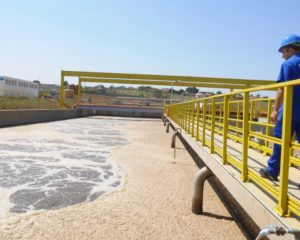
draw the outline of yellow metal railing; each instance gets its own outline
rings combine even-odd
[[[263,189],[274,198],[277,203],[275,210],[281,216],[286,216],[292,214],[300,216],[300,194],[298,198],[288,192],[289,170],[290,165],[300,166],[300,159],[295,155],[295,151],[300,151],[300,144],[294,142],[291,138],[291,129],[293,85],[300,85],[300,80],[294,80],[289,82],[256,87],[218,95],[186,102],[169,105],[165,106],[165,114],[195,138],[196,141],[200,141],[203,146],[209,147],[211,153],[215,153],[221,156],[223,164],[230,164],[240,171],[242,180],[253,182]],[[280,177],[279,186],[274,185],[272,182],[261,177],[254,168],[249,167],[248,160],[248,151],[249,147],[261,152],[261,154],[267,155],[272,153],[272,146],[274,143],[281,145],[281,156]],[[270,116],[275,99],[269,98],[264,98],[250,99],[250,92],[277,90],[279,88],[284,88],[283,117],[283,122],[282,139],[274,138],[272,132],[274,128],[274,124],[270,122]],[[241,156],[238,157],[228,151],[228,141],[231,140],[241,146]],[[219,140],[217,145],[217,134]],[[262,119],[266,121],[257,121]]]

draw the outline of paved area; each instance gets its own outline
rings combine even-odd
[[[175,159],[170,145],[172,134],[166,134],[161,120],[99,117],[94,117],[0,129],[1,138],[0,169],[0,190],[1,202],[0,239],[39,239],[81,239],[225,239],[246,239],[243,233],[210,186],[205,184],[204,215],[200,216],[191,213],[192,185],[193,179],[198,169],[184,147],[178,142]]]

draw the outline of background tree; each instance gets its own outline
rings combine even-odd
[[[200,91],[195,87],[188,87],[187,89],[186,87],[186,92],[191,93],[197,93]]]

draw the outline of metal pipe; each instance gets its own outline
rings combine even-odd
[[[300,230],[296,229],[289,228],[287,229],[280,226],[274,225],[270,226],[268,226],[268,227],[260,231],[259,235],[257,236],[256,240],[260,240],[265,238],[263,237],[266,237],[271,234],[275,234],[278,236],[283,236],[286,234],[291,234],[295,236],[295,240],[300,240]]]
[[[164,120],[164,126],[166,126],[166,124],[168,121],[168,119],[166,117]]]
[[[166,128],[166,133],[169,133],[170,122],[168,122]]]
[[[196,214],[202,214],[203,212],[203,197],[204,183],[207,178],[213,174],[209,168],[205,167],[202,167],[197,173],[195,177],[193,187],[194,185],[194,190],[192,202],[192,212]]]
[[[176,144],[176,136],[178,136],[178,132],[177,131],[173,134],[171,144],[171,148],[175,148]]]

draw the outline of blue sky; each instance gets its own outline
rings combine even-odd
[[[0,40],[0,74],[30,80],[38,79],[43,83],[52,83],[59,84],[60,70],[71,70],[180,75],[222,77],[253,79],[276,79],[282,59],[277,50],[282,39],[290,33],[300,34],[298,15],[299,17],[300,0],[254,0],[250,1],[234,0],[184,1],[172,0],[153,0],[149,1],[137,0],[109,0],[105,1],[97,0],[42,0],[0,0],[1,19],[0,24],[1,35]]]

